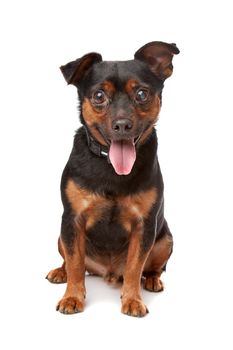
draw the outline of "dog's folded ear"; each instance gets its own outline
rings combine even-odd
[[[76,86],[79,84],[79,83],[84,77],[90,67],[95,63],[102,61],[102,57],[100,54],[96,53],[89,53],[78,59],[74,61],[70,62],[65,65],[61,66],[60,69],[64,77],[68,84],[72,84]]]
[[[170,44],[158,41],[154,41],[147,44],[140,48],[135,54],[135,59],[142,61],[147,63],[152,72],[160,79],[164,80],[170,76],[171,76],[173,69],[172,60],[174,54],[179,54],[179,50],[176,46],[176,44]]]

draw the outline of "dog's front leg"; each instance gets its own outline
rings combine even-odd
[[[85,285],[84,281],[85,275],[85,231],[81,226],[74,222],[73,229],[74,231],[69,233],[72,237],[71,244],[66,241],[64,232],[61,233],[61,243],[63,247],[64,254],[65,260],[65,265],[67,276],[67,286],[66,291],[62,299],[58,302],[57,309],[62,313],[67,314],[71,314],[83,311],[84,307],[85,291]]]
[[[144,252],[142,248],[143,230],[143,223],[141,222],[136,225],[134,230],[132,231],[130,239],[128,251],[127,260],[124,273],[124,279],[122,291],[122,313],[126,314],[130,316],[141,317],[145,316],[148,311],[147,307],[143,302],[141,296],[141,281],[142,271],[149,252],[150,251]]]

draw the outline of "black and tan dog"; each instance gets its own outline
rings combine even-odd
[[[164,289],[160,277],[172,252],[173,239],[164,217],[163,182],[157,156],[157,138],[154,126],[157,121],[161,105],[161,97],[164,81],[173,73],[172,57],[180,52],[175,44],[169,44],[161,42],[151,42],[139,49],[135,54],[134,60],[124,61],[103,61],[100,54],[90,53],[61,67],[62,72],[67,83],[77,86],[80,103],[80,117],[83,125],[76,133],[72,152],[63,173],[61,184],[61,192],[64,209],[58,246],[64,261],[62,267],[50,271],[47,277],[50,282],[57,283],[68,282],[65,294],[57,306],[57,310],[66,314],[70,314],[83,311],[85,295],[85,271],[102,276],[109,282],[122,280],[122,313],[133,316],[144,316],[148,311],[142,300],[140,290],[142,276],[145,289],[156,293]]]

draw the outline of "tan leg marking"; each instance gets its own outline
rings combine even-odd
[[[72,254],[66,249],[64,245],[63,245],[65,256],[67,276],[67,286],[66,291],[62,299],[58,302],[57,308],[60,312],[66,314],[70,314],[84,311],[85,287],[84,283],[85,271],[85,265],[84,261],[85,251],[85,236],[83,231],[79,231],[77,235],[77,239],[74,243],[73,252]]]
[[[150,291],[155,292],[161,292],[164,288],[163,282],[159,279],[163,271],[163,268],[167,262],[170,256],[172,249],[173,242],[171,236],[167,235],[155,243],[149,255],[144,268],[144,273],[146,277],[144,285],[144,288]]]
[[[61,267],[51,270],[46,277],[49,281],[49,282],[57,284],[61,283],[65,283],[67,281],[67,277],[65,267],[65,261],[64,261]],[[58,243],[58,250],[62,257],[65,259],[64,252],[61,243],[60,238],[59,236]]]
[[[141,288],[140,284],[142,272],[145,261],[147,257],[147,253],[141,256],[141,243],[143,227],[142,223],[137,225],[137,229],[132,233],[129,245],[128,252],[127,260],[124,275],[124,279],[122,291],[122,313],[126,314],[130,316],[141,317],[145,316],[148,311],[147,307],[143,302],[141,296]]]

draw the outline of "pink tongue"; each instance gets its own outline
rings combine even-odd
[[[122,140],[120,141],[111,141],[111,144],[109,154],[110,161],[114,168],[116,173],[119,175],[128,175],[131,171],[133,166],[136,159],[136,155],[135,146],[133,140]]]

